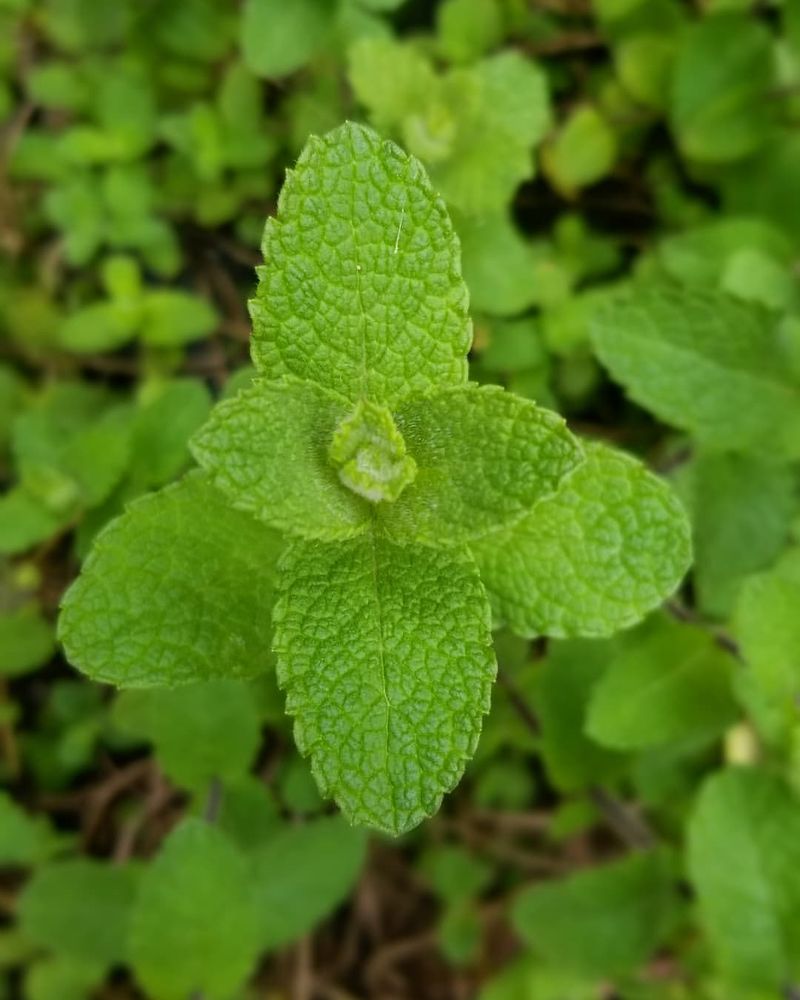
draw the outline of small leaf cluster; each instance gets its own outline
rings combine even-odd
[[[245,676],[264,669],[272,646],[299,748],[309,756],[323,795],[332,796],[350,819],[399,835],[433,812],[474,752],[495,669],[490,640],[491,611],[521,635],[605,635],[638,620],[675,588],[690,561],[686,516],[670,490],[637,462],[602,445],[585,451],[556,415],[501,389],[470,385],[465,379],[470,330],[456,238],[443,206],[417,162],[364,127],[349,124],[309,143],[282,190],[278,217],[266,224],[259,286],[253,302],[253,356],[260,378],[236,396],[218,405],[191,445],[203,472],[134,505],[100,535],[79,579],[64,597],[59,633],[71,660],[92,677],[122,685],[172,684],[216,676]],[[271,642],[268,615],[272,584],[276,594]]]

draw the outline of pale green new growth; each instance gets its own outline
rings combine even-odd
[[[347,415],[351,405],[344,399],[327,392],[311,382],[290,381],[261,382],[217,406],[208,422],[190,443],[196,460],[210,473],[214,483],[237,507],[290,534],[331,540],[353,536],[366,529],[370,506],[342,486],[327,453],[337,426]]]
[[[690,564],[691,550],[688,521],[672,490],[633,458],[596,443],[587,449],[587,461],[566,478],[556,496],[542,502],[517,526],[490,536],[474,545],[482,576],[499,618],[521,635],[605,636],[635,623],[672,591]]]
[[[397,835],[436,810],[443,794],[455,785],[475,747],[495,672],[488,607],[474,562],[465,554],[410,545],[402,546],[368,535],[341,544],[296,542],[289,545],[280,567],[280,591],[274,614],[279,681],[287,692],[287,710],[296,717],[295,736],[301,751],[309,755],[322,792],[333,796],[351,821],[367,824]]]
[[[204,472],[137,503],[100,535],[80,577],[65,597],[59,632],[70,658],[91,677],[131,687],[254,676],[270,666],[271,608],[277,669],[300,750],[308,755],[321,790],[336,799],[347,819],[399,835],[430,814],[457,781],[475,749],[494,676],[490,606],[470,544],[474,544],[500,616],[521,634],[604,635],[636,622],[675,588],[689,560],[687,518],[668,487],[633,459],[597,445],[586,454],[559,416],[495,387],[466,383],[470,330],[458,243],[444,208],[417,161],[364,127],[348,124],[308,144],[282,191],[277,218],[267,224],[258,292],[253,302],[255,382],[217,406],[190,446]],[[147,715],[176,706],[169,698],[128,699],[134,730],[158,743],[175,781],[194,787],[216,774],[245,769],[255,748],[257,721],[243,689],[224,691],[240,733],[234,761],[188,745],[214,739],[214,688],[195,688],[197,718],[178,726]],[[488,59],[481,67],[482,97],[503,94],[510,132],[532,78],[517,56]],[[533,132],[543,124],[541,106],[526,110],[530,133],[507,164],[509,184],[528,169]],[[463,195],[473,183],[465,162]],[[448,166],[455,191],[459,163]]]
[[[354,410],[340,422],[335,431],[329,449],[329,457],[337,469],[340,481],[349,489],[372,503],[396,500],[405,488],[414,481],[417,471],[416,461],[407,454],[404,441],[387,407],[365,400],[359,400]]]
[[[435,194],[419,162],[365,128],[347,125],[320,139],[312,137],[280,193],[277,218],[267,221],[262,247],[267,266],[259,269],[259,287],[251,305],[253,324],[252,356],[257,366],[270,380],[291,373],[355,400],[364,397],[384,402],[412,391],[465,382],[471,329],[467,313],[467,291],[460,274],[458,242],[441,199]]]

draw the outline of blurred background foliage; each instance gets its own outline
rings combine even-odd
[[[7,791],[0,793],[0,997],[324,1000],[789,1000],[800,996],[800,590],[797,452],[739,432],[732,383],[715,375],[727,331],[685,326],[709,366],[708,406],[662,378],[655,348],[630,380],[614,355],[590,337],[591,316],[621,289],[658,286],[767,318],[792,400],[800,386],[800,1],[732,0],[205,0],[0,0],[0,772]],[[55,649],[54,622],[60,597],[97,532],[132,499],[181,475],[189,463],[187,441],[215,400],[249,382],[247,305],[265,217],[274,211],[282,177],[307,138],[349,119],[366,121],[422,159],[457,223],[475,322],[472,378],[504,384],[564,413],[576,429],[637,452],[677,484],[692,515],[697,565],[671,606],[615,640],[523,641],[499,632],[500,681],[475,761],[439,815],[397,844],[350,829],[320,800],[306,765],[295,753],[274,678],[117,694],[77,678]],[[754,373],[734,358],[733,375]]]

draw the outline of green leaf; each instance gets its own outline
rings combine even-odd
[[[203,423],[207,417],[211,406],[210,392],[201,380],[188,378],[177,378],[143,386],[134,420],[128,478],[137,484],[137,488],[155,488],[164,485],[177,477],[190,462],[188,442],[190,437]]]
[[[253,853],[253,868],[252,883],[260,924],[260,939],[262,946],[271,950],[297,939],[310,931],[348,896],[363,866],[366,855],[366,837],[362,831],[352,829],[339,817],[323,817],[300,825],[286,825],[269,836]]]
[[[139,870],[131,866],[113,866],[86,858],[78,858],[51,863],[38,870],[23,890],[19,903],[19,917],[21,930],[30,940],[63,956],[108,967],[125,961],[131,911],[138,882]]]
[[[211,1000],[226,1000],[249,974],[259,951],[259,927],[250,870],[245,857],[221,831],[199,819],[186,819],[170,833],[159,854],[145,872],[131,922],[130,955],[133,971],[148,993],[162,1000],[184,1000],[197,992]]]
[[[461,847],[450,845],[431,847],[422,857],[420,863],[421,873],[440,899],[447,904],[462,903],[478,896],[493,879],[493,871],[490,865]]]
[[[271,380],[292,373],[352,399],[363,397],[384,401],[413,390],[423,390],[445,383],[464,383],[471,328],[467,315],[467,293],[459,271],[458,243],[441,200],[436,196],[420,164],[366,128],[349,123],[319,139],[311,138],[281,191],[277,218],[268,220],[262,247],[266,262],[251,309],[254,323],[252,350],[256,364]]]
[[[758,303],[769,309],[778,311],[787,309],[798,302],[798,291],[795,276],[789,267],[780,266],[769,254],[755,248],[744,248],[731,256],[722,275],[721,288],[730,294],[745,301]]]
[[[303,66],[325,44],[334,26],[337,4],[332,0],[292,0],[291,4],[280,0],[247,0],[242,15],[240,33],[240,42],[245,63],[256,75],[268,77],[285,75]]]
[[[530,698],[541,727],[540,749],[549,778],[558,789],[567,792],[579,790],[610,780],[623,770],[625,757],[600,746],[585,733],[585,724],[592,688],[602,676],[616,647],[608,641],[572,639],[549,643],[547,658],[537,668]]]
[[[462,219],[457,226],[462,245],[463,271],[470,293],[472,309],[498,316],[512,316],[522,312],[538,302],[540,290],[536,278],[536,270],[543,253],[523,238],[510,219],[504,214]]]
[[[416,112],[436,86],[436,80],[431,62],[421,50],[411,45],[402,44],[391,38],[367,37],[355,41],[348,53],[348,79],[359,102],[368,109],[371,120],[376,128],[389,130],[398,126],[407,115]]]
[[[17,676],[38,668],[49,660],[55,649],[54,630],[52,624],[44,618],[37,606],[32,604],[4,614],[0,614],[0,676]]]
[[[417,467],[414,459],[407,454],[405,443],[395,424],[391,413],[385,406],[359,399],[353,411],[341,420],[335,429],[328,451],[328,457],[336,469],[340,481],[348,489],[372,503],[394,502],[408,485],[416,479]]]
[[[671,75],[676,52],[675,40],[669,36],[665,37],[646,29],[624,37],[614,51],[614,60],[616,69],[623,86],[638,103],[661,111],[669,105]]]
[[[69,520],[69,516],[59,515],[50,510],[38,497],[31,494],[27,489],[16,487],[0,496],[0,555],[13,555],[23,552],[53,535]]]
[[[166,775],[178,785],[203,792],[212,778],[223,780],[236,778],[248,770],[260,744],[260,721],[252,691],[244,682],[230,680],[218,680],[182,686],[174,689],[135,690],[123,692],[115,705],[115,721],[124,728],[154,744],[157,758]]]
[[[60,839],[51,828],[46,818],[40,815],[30,815],[19,806],[7,792],[0,790],[0,866],[33,866],[41,863],[58,850],[61,845]]]
[[[733,629],[744,656],[753,669],[758,686],[768,695],[794,699],[800,689],[800,619],[797,612],[800,599],[800,549],[791,548],[773,568],[745,579],[740,589],[733,614]]]
[[[95,993],[98,986],[104,978],[103,969],[92,962],[86,963],[59,956],[38,961],[27,969],[25,977],[25,1000],[84,1000]]]
[[[191,294],[173,289],[162,289],[150,292],[144,297],[141,335],[144,342],[157,347],[167,347],[179,345],[205,337],[213,331],[217,324],[217,316],[215,311],[207,301]]]
[[[683,232],[671,234],[659,242],[657,252],[659,262],[670,276],[678,282],[702,289],[711,286],[719,286],[732,259],[743,250],[758,251],[776,263],[788,268],[793,258],[793,245],[778,228],[758,216],[723,215]]]
[[[626,750],[668,743],[704,741],[717,736],[737,719],[738,710],[732,694],[733,657],[722,649],[708,631],[664,617],[656,617],[627,638],[592,692],[587,721],[587,733],[600,743],[616,749]]]
[[[555,135],[542,149],[542,168],[554,186],[567,197],[573,197],[580,188],[587,186],[600,180],[610,172],[617,155],[617,144],[615,134],[602,114],[595,107],[584,105],[574,110]]]
[[[596,443],[586,449],[587,461],[566,477],[554,497],[541,501],[530,514],[515,526],[475,543],[474,549],[497,616],[521,635],[583,636],[602,637],[634,624],[673,592],[689,565],[691,552],[688,519],[670,487],[630,456]]]
[[[726,162],[748,156],[764,143],[774,126],[773,110],[765,97],[776,82],[771,38],[768,29],[749,14],[730,13],[701,19],[688,28],[677,55],[672,82],[670,122],[684,156],[706,162]]]
[[[721,180],[725,211],[731,212],[761,214],[788,235],[794,245],[800,236],[800,201],[794,198],[796,179],[800,165],[800,135],[794,129],[786,129],[759,153],[726,170]]]
[[[264,781],[251,774],[238,774],[235,780],[224,782],[216,825],[246,853],[258,848],[276,831],[281,822],[277,803]]]
[[[596,983],[574,973],[560,969],[551,969],[531,954],[527,953],[505,965],[485,983],[477,1000],[529,1000],[540,997],[567,997],[571,1000],[596,1000],[597,992]]]
[[[463,553],[412,546],[398,547],[383,539],[370,535],[338,544],[296,542],[289,545],[281,565],[281,587],[274,613],[279,680],[287,693],[287,711],[295,717],[295,737],[300,750],[311,757],[312,769],[324,795],[332,795],[350,820],[398,835],[435,811],[443,794],[454,786],[476,745],[495,670],[490,641],[488,606],[473,562]]]
[[[65,319],[58,332],[59,341],[68,350],[74,353],[90,353],[115,350],[134,338],[141,316],[138,305],[131,306],[111,301],[89,304],[73,312]]]
[[[680,471],[677,484],[691,514],[695,556],[694,581],[698,605],[706,614],[721,618],[729,616],[744,578],[748,575],[768,567],[779,554],[788,539],[791,519],[797,508],[794,470],[788,466],[774,463],[767,457],[726,454],[700,451]]]
[[[648,958],[661,942],[670,925],[677,901],[670,858],[663,851],[650,851],[574,874],[560,880],[532,886],[518,896],[513,909],[513,925],[531,948],[556,967],[598,977],[632,971]]]
[[[800,975],[800,924],[796,918],[800,908],[800,805],[782,780],[761,770],[735,768],[712,775],[703,786],[689,824],[688,855],[690,877],[698,895],[701,922],[723,974],[733,984],[774,991],[777,996],[790,981]]]
[[[347,417],[350,407],[346,400],[311,383],[294,380],[278,382],[260,382],[214,408],[208,423],[194,436],[191,445],[195,459],[209,472],[214,483],[237,507],[250,513],[274,527],[304,537],[330,539],[351,537],[367,529],[371,505],[342,484],[327,453],[338,423]]]
[[[459,544],[482,536],[495,529],[521,520],[539,501],[555,493],[564,476],[583,462],[582,450],[560,416],[493,386],[469,386],[406,399],[398,407],[395,420],[418,470],[415,478],[394,503],[378,510],[379,527],[398,543],[411,537],[429,544]]]
[[[225,677],[251,677],[269,668],[271,633],[267,609],[271,606],[274,567],[281,543],[274,533],[247,515],[235,510],[197,473],[160,492],[138,500],[100,534],[80,576],[64,596],[58,634],[72,663],[93,679],[124,686],[143,687]]]
[[[597,312],[591,329],[599,359],[633,399],[666,422],[686,430],[711,447],[741,452],[763,452],[777,458],[800,457],[800,387],[792,380],[774,318],[760,308],[735,301],[721,293],[665,288],[640,289]]]
[[[481,57],[501,42],[503,33],[503,12],[497,0],[445,0],[436,10],[438,45],[443,57],[450,62],[469,63]]]
[[[76,506],[92,506],[103,501],[122,477],[130,453],[131,411],[128,406],[118,404],[110,393],[94,385],[75,382],[60,382],[48,387],[32,407],[18,416],[13,427],[13,448],[21,479],[25,488],[56,513],[73,512]]]
[[[447,155],[438,162],[430,161],[431,178],[448,203],[470,216],[503,212],[520,183],[535,173],[533,150],[549,129],[551,118],[547,78],[540,68],[517,52],[505,51],[475,64],[468,69],[455,69],[445,79],[444,105],[456,128]],[[426,114],[405,121],[403,132],[405,142],[415,149],[413,137],[416,130],[429,127]],[[428,119],[442,116],[441,106],[434,103],[426,110]]]

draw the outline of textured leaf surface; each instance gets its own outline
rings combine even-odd
[[[260,744],[260,721],[253,692],[247,683],[231,680],[217,680],[182,686],[174,689],[131,690],[122,693],[115,704],[115,721],[128,730],[153,743],[159,763],[168,777],[179,786],[204,791],[211,778],[232,779],[247,771]]]
[[[715,448],[737,451],[762,451],[776,458],[800,456],[800,388],[792,378],[774,319],[760,308],[740,303],[722,294],[662,289],[642,289],[598,312],[591,330],[598,355],[615,380],[623,385],[631,398],[666,422],[686,430]]]
[[[443,793],[454,786],[477,742],[483,714],[487,711],[495,666],[490,644],[488,605],[473,562],[466,554],[413,546],[400,547],[369,535],[343,543],[291,543],[281,564],[281,588],[274,615],[279,680],[287,693],[287,709],[295,718],[295,735],[300,750],[311,757],[313,771],[324,794],[333,796],[350,819],[397,835],[436,810]]]
[[[631,749],[670,742],[697,740],[716,736],[736,719],[738,711],[732,695],[733,657],[719,646],[709,632],[665,617],[657,617],[623,641],[622,648],[593,690],[587,720],[587,733],[602,744],[618,749]]]
[[[72,663],[93,679],[125,686],[169,685],[203,679],[252,676],[266,669],[270,662],[271,632],[269,618],[273,589],[273,570],[281,544],[277,536],[262,524],[228,506],[221,495],[196,473],[178,484],[139,500],[100,534],[79,578],[64,596],[58,634]]]
[[[188,819],[170,834],[160,853],[146,870],[131,921],[130,953],[134,973],[149,993],[163,1000],[183,1000],[199,991],[210,1000],[227,1000],[249,973],[259,950],[259,931],[249,867],[245,858],[220,830],[198,819]]]
[[[458,68],[446,76],[443,98],[454,119],[455,135],[449,157],[439,162],[430,162],[432,180],[449,204],[468,214],[480,215],[504,211],[518,185],[535,173],[533,149],[550,127],[550,111],[547,78],[540,68],[517,52],[507,51],[490,57],[467,69]],[[412,133],[407,122],[403,137],[410,143]]]
[[[310,140],[280,193],[277,219],[268,220],[262,247],[266,263],[251,308],[254,324],[252,348],[255,362],[270,379],[293,373],[353,399],[363,396],[383,400],[444,383],[462,383],[466,376],[466,355],[471,338],[466,289],[460,274],[458,243],[441,199],[436,196],[419,162],[368,129],[349,123],[321,138]]]
[[[775,995],[800,972],[800,924],[796,916],[800,910],[800,805],[787,786],[778,778],[760,770],[740,768],[714,774],[704,784],[689,825],[688,857],[691,880],[698,894],[701,919],[721,968],[734,983],[776,991]]]
[[[689,564],[691,552],[687,517],[671,488],[632,457],[599,444],[587,447],[587,461],[565,478],[556,496],[540,502],[532,513],[512,528],[487,537],[474,545],[482,577],[492,599],[498,617],[522,635],[548,634],[554,636],[605,636],[635,623],[676,589]]]
[[[417,475],[416,461],[407,454],[405,443],[395,424],[390,412],[385,406],[360,399],[351,413],[340,422],[335,431],[328,452],[329,458],[336,468],[339,480],[351,491],[373,503],[394,501]]]
[[[209,472],[215,485],[239,508],[253,514],[274,527],[305,537],[330,539],[350,537],[363,531],[368,523],[370,505],[342,485],[327,453],[336,428],[349,411],[348,403],[308,382],[285,382],[262,382],[217,406],[208,422],[192,440],[192,450],[198,462]]]
[[[519,521],[541,498],[554,494],[564,476],[583,461],[582,449],[559,415],[497,388],[470,386],[404,400],[395,412],[396,423],[417,466],[416,477],[393,504],[378,511],[381,525],[398,543],[411,537],[433,544],[466,542],[510,522]]]
[[[26,936],[39,945],[75,959],[108,966],[125,960],[128,929],[139,871],[132,867],[113,867],[84,857],[50,864],[39,870],[27,884],[20,900],[19,911],[20,926]]]
[[[758,685],[767,695],[791,698],[800,690],[800,582],[800,550],[795,548],[789,551],[772,569],[747,578],[742,585],[734,611],[733,628],[744,656],[753,669]]]
[[[347,897],[357,878],[366,856],[366,837],[364,831],[351,828],[341,817],[323,817],[301,825],[282,826],[253,852],[253,888],[261,927],[260,938],[263,947],[273,949],[298,938],[309,931]]]
[[[669,859],[664,853],[655,851],[633,856],[553,882],[537,885],[519,894],[513,910],[513,923],[525,941],[553,965],[595,976],[611,975],[635,969],[660,943],[676,902]]]

